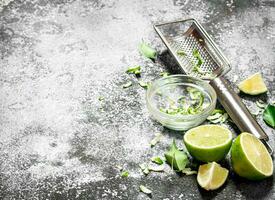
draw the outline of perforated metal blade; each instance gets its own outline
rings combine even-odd
[[[201,25],[194,19],[189,19],[185,20],[177,21],[161,24],[158,24],[154,26],[157,32],[171,53],[185,73],[189,75],[203,79],[213,79],[226,73],[231,69],[230,65],[228,61],[220,50]],[[201,64],[195,55],[197,51],[202,60]]]

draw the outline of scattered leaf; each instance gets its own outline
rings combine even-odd
[[[152,191],[143,185],[140,185],[139,187],[141,192],[145,193],[146,194],[151,194],[152,192]]]
[[[218,109],[214,109],[212,113],[210,114],[213,115],[217,113],[224,114],[226,112],[224,110]]]
[[[123,88],[127,88],[131,86],[132,86],[132,82],[130,81],[122,85]]]
[[[132,73],[136,75],[140,75],[141,66],[137,66],[133,67],[129,67],[126,72],[128,73]]]
[[[128,171],[124,171],[121,173],[121,177],[128,177],[129,176],[129,172]]]
[[[148,89],[148,88],[150,84],[150,83],[147,82],[147,83],[143,81],[140,81],[138,82],[140,86],[146,89]]]
[[[266,123],[272,127],[275,128],[275,106],[273,105],[268,105],[264,111],[263,114],[263,118]]]
[[[152,147],[156,145],[161,139],[163,136],[161,133],[156,133],[154,138],[151,140],[150,145]]]
[[[146,57],[152,59],[156,59],[157,53],[158,52],[147,44],[143,42],[141,43],[140,43],[138,48],[139,48],[140,53],[144,55]]]
[[[164,154],[167,162],[170,164],[173,169],[180,171],[182,171],[186,166],[189,162],[188,158],[185,152],[178,150],[174,139],[173,142],[169,150],[169,151]]]
[[[152,156],[151,161],[159,165],[162,165],[164,163],[162,159],[159,157],[153,157]]]

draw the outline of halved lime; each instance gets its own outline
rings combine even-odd
[[[191,129],[185,133],[184,138],[184,142],[187,149],[190,154],[196,159],[200,161],[207,162],[218,161],[224,158],[227,154],[231,146],[232,142],[232,134],[230,130],[223,126],[217,125],[203,125],[195,128]]]
[[[267,88],[260,73],[257,73],[251,76],[239,83],[238,88],[243,92],[247,94],[253,95],[257,95],[263,93],[265,93],[267,90]]]
[[[242,133],[237,137],[232,146],[231,152],[231,156],[232,164],[234,171],[240,176],[252,180],[260,180],[267,177],[271,176],[273,173],[273,164],[272,159],[266,148],[258,138],[251,134],[247,133]]]
[[[205,189],[208,190],[213,190],[217,189],[223,185],[227,178],[228,174],[228,170],[222,167],[218,164],[216,162],[212,162],[212,163],[205,164],[200,166],[198,171],[197,180],[200,186]]]

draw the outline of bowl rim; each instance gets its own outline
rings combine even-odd
[[[214,89],[207,81],[194,77],[187,75],[179,74],[175,74],[173,75],[168,75],[170,76],[160,78],[153,81],[151,85],[148,89],[146,93],[146,101],[148,106],[156,113],[160,116],[165,118],[176,119],[187,119],[187,118],[191,120],[192,119],[198,118],[198,117],[203,115],[213,109],[213,107],[215,107],[217,99],[217,95]],[[150,94],[152,91],[153,86],[164,81],[164,80],[168,80],[172,78],[178,78],[176,77],[190,79],[193,81],[197,81],[198,82],[202,84],[200,84],[194,83],[194,85],[197,85],[203,88],[204,88],[207,93],[211,98],[211,104],[205,109],[201,112],[196,114],[176,115],[173,115],[162,112],[150,101]],[[212,91],[212,95],[210,94]],[[155,87],[158,88],[160,87]],[[208,91],[210,90],[211,92]]]

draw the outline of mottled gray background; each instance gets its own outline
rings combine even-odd
[[[160,72],[169,70],[169,66],[163,62],[167,59],[162,53],[155,63],[140,56],[136,48],[142,39],[146,41],[161,52],[166,49],[152,28],[154,23],[190,17],[197,18],[206,28],[231,62],[233,68],[227,76],[232,82],[234,78],[236,82],[253,73],[260,71],[263,75],[269,90],[268,95],[259,96],[266,101],[274,101],[275,85],[275,1],[239,0],[181,0],[118,0],[100,1],[74,0],[0,0],[0,144],[0,199],[145,199],[150,198],[138,191],[139,184],[144,184],[154,192],[151,199],[275,199],[275,189],[273,177],[257,183],[241,179],[231,173],[229,179],[221,189],[211,192],[206,192],[198,187],[195,176],[181,176],[174,173],[167,165],[164,173],[152,173],[146,177],[139,171],[138,164],[149,160],[151,156],[162,155],[174,137],[181,147],[182,133],[169,131],[150,118],[145,103],[145,90],[138,85],[136,77],[126,74],[127,66],[142,65],[141,80],[150,81],[160,77]],[[162,132],[165,138],[152,150],[148,145],[156,132]],[[259,97],[242,97],[251,111],[256,109],[255,102]],[[274,148],[274,135],[271,128],[267,127],[259,116],[259,121],[270,137],[271,143]],[[130,172],[129,178],[121,178],[116,165],[121,165]],[[120,86],[129,80],[133,81],[133,86],[125,90]],[[98,100],[98,96],[104,96],[103,102]]]

